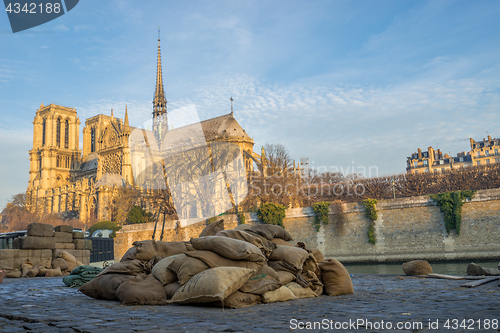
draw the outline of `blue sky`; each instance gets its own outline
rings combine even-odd
[[[349,171],[376,166],[380,175],[405,172],[407,157],[417,149],[431,146],[453,154],[468,150],[468,138],[482,139],[488,135],[499,137],[500,109],[500,1],[154,1],[112,1],[82,0],[75,8],[64,16],[36,28],[12,34],[6,13],[0,14],[0,206],[1,208],[12,195],[26,190],[29,170],[28,150],[32,148],[32,120],[41,101],[76,108],[83,126],[85,119],[100,113],[108,114],[113,107],[115,116],[122,117],[127,104],[131,125],[141,125],[151,116],[156,66],[157,26],[161,26],[163,72],[168,108],[173,109],[194,104],[202,120],[227,113],[230,109],[229,96],[234,98],[235,117],[254,139],[257,153],[265,143],[284,143],[294,158],[309,157],[312,166]]]

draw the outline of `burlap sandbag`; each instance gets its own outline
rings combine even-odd
[[[415,275],[425,275],[430,274],[433,272],[431,266],[428,261],[422,260],[415,260],[404,263],[402,266],[403,270],[406,275],[414,276]]]
[[[34,267],[27,271],[25,276],[28,277],[35,277],[37,276],[40,269],[41,268],[40,265],[35,265]]]
[[[170,300],[174,295],[181,287],[181,284],[177,282],[173,282],[164,286],[167,298],[168,299]]]
[[[253,226],[249,224],[239,224],[241,225],[237,225],[233,230],[244,230],[249,229]]]
[[[27,236],[44,237],[53,237],[53,226],[49,224],[33,223],[27,225]]]
[[[297,298],[292,292],[292,291],[285,286],[283,286],[275,290],[264,293],[261,297],[262,304],[263,303],[267,303],[282,302],[292,300]]]
[[[20,278],[22,276],[22,272],[20,270],[16,269],[13,270],[7,273],[6,274],[5,276],[9,278]]]
[[[225,308],[229,308],[234,309],[245,307],[261,303],[261,296],[259,295],[249,293],[245,293],[238,291],[236,291],[225,299],[223,302]]]
[[[155,278],[165,286],[166,285],[178,280],[175,272],[168,268],[173,261],[179,258],[187,257],[185,254],[178,254],[164,258],[160,261],[153,267],[152,274]]]
[[[53,269],[59,267],[61,270],[62,271],[68,270],[68,265],[66,261],[62,258],[57,258],[53,260],[52,259],[51,266]]]
[[[136,247],[137,253],[135,259],[143,260],[148,261],[152,259],[156,255],[157,255],[163,258],[173,255],[187,252],[186,242],[163,242],[161,241],[157,242],[153,240],[147,240],[145,241],[137,241],[132,244]]]
[[[180,284],[183,285],[191,279],[191,278],[199,273],[210,268],[202,261],[198,259],[185,256],[187,257],[183,257],[175,259],[168,267],[170,269],[175,273]]]
[[[73,241],[73,237],[72,233],[62,232],[58,232],[57,230],[54,234],[54,238],[56,243],[72,243]]]
[[[70,250],[74,250],[75,248],[75,244],[73,243],[55,243],[55,249]]]
[[[29,259],[22,263],[21,268],[22,273],[22,277],[26,277],[29,270],[31,270],[34,266]]]
[[[84,239],[84,235],[83,232],[77,231],[73,231],[72,234],[73,235],[73,239]]]
[[[310,271],[314,272],[317,277],[321,278],[321,274],[318,263],[317,262],[314,255],[311,253],[309,253],[309,254],[305,261],[304,262],[302,271],[305,272]]]
[[[142,241],[137,241],[133,242],[133,244],[137,251],[137,255],[136,253],[135,259],[148,261],[153,258],[157,254],[154,240],[146,240]]]
[[[239,289],[248,279],[254,272],[254,270],[236,267],[218,267],[206,270],[196,275],[176,292],[172,299],[173,302],[182,304],[189,303],[206,303],[218,301],[222,301]]]
[[[73,243],[72,243],[75,249],[79,250],[83,250],[85,247],[85,240],[83,239],[73,239]]]
[[[11,270],[20,267],[15,267],[15,256],[16,250],[10,249],[1,249],[0,252],[0,270]]]
[[[274,238],[280,238],[286,241],[290,241],[293,240],[293,239],[289,233],[283,228],[282,227],[277,225],[261,224],[245,230],[246,232],[250,232],[258,234],[266,238],[271,241]]]
[[[291,273],[291,274],[295,276],[303,269],[298,269],[296,268],[292,265],[284,261],[278,261],[268,260],[267,265],[275,270],[275,271],[280,272],[282,271]]]
[[[297,247],[293,247],[278,245],[276,249],[274,250],[268,260],[279,261],[283,261],[287,263],[292,267],[298,271],[302,270],[304,262],[308,257],[309,255],[307,251]]]
[[[266,239],[259,238],[256,234],[249,233],[244,231],[236,230],[224,230],[217,233],[216,236],[221,236],[244,241],[248,242],[258,247],[267,258],[277,246],[270,241]]]
[[[277,271],[277,274],[279,278],[279,282],[283,285],[285,285],[295,280],[296,276],[292,273],[287,271]]]
[[[115,263],[110,265],[97,275],[96,277],[101,276],[107,274],[117,274],[132,275],[134,276],[147,273],[145,263],[139,260],[130,260],[128,261]]]
[[[276,245],[291,246],[295,246],[290,243],[280,238],[274,238],[270,241],[274,244]]]
[[[58,232],[73,233],[73,227],[69,225],[60,225],[55,227],[55,231]]]
[[[163,285],[150,274],[146,276],[136,276],[124,282],[116,291],[116,295],[123,305],[167,305],[167,297]]]
[[[311,252],[314,256],[316,260],[317,263],[321,262],[325,260],[325,258],[323,254],[320,250],[316,249],[313,249]]]
[[[324,286],[324,290],[327,295],[334,296],[349,294],[353,294],[353,287],[351,279],[348,272],[344,266],[338,261],[334,259],[328,259],[324,261],[319,263],[319,266],[321,271],[322,279]]]
[[[202,261],[211,268],[220,267],[238,267],[251,269],[256,270],[260,269],[265,262],[254,262],[243,260],[233,260],[225,258],[211,251],[194,250],[184,253],[190,257],[196,258]]]
[[[78,267],[78,265],[74,262],[66,262],[68,267],[68,269],[64,272],[68,272],[68,273],[74,270],[74,269]]]
[[[137,249],[135,246],[127,250],[127,251],[122,257],[120,261],[121,262],[123,262],[129,260],[133,260],[136,258],[137,254]]]
[[[317,297],[317,295],[312,289],[308,287],[304,287],[295,282],[291,282],[285,286],[298,298],[304,298]]]
[[[52,277],[57,276],[62,276],[62,273],[60,267],[58,267],[54,269],[40,268],[40,269],[38,273],[38,276]]]
[[[55,247],[55,239],[51,237],[41,237],[27,236],[23,238],[22,239],[22,249],[54,249]]]
[[[279,288],[283,285],[279,281],[279,275],[273,269],[266,265],[265,265],[252,275],[248,280],[239,290],[244,293],[249,293],[257,295],[261,295],[268,291],[274,290]]]
[[[212,251],[226,258],[236,260],[245,260],[255,262],[260,262],[264,263],[266,259],[258,247],[250,243],[243,241],[226,237],[212,236],[207,236],[194,239],[191,239],[191,243],[196,250],[201,250]]]
[[[303,271],[297,275],[296,279],[295,283],[296,282],[303,287],[307,287],[309,288],[313,291],[319,296],[319,295],[323,294],[324,286],[319,277],[312,271],[308,270],[309,271]]]
[[[187,244],[191,244],[188,241],[170,242],[157,241],[159,242],[156,242],[157,255],[158,255],[163,258],[174,255],[184,253],[188,251],[187,246]]]
[[[500,275],[500,271],[498,269],[490,268],[485,268],[472,262],[468,265],[467,270],[467,275],[476,276],[496,276]]]
[[[82,287],[79,288],[79,291],[88,296],[96,299],[115,300],[117,301],[116,291],[121,284],[135,276],[130,275],[120,274],[107,274],[95,278],[89,282],[85,283]]]
[[[197,237],[214,236],[219,232],[223,230],[224,230],[224,220],[222,219],[211,223],[203,229],[199,236]]]
[[[57,257],[59,258],[63,258],[67,263],[72,263],[76,264],[77,260],[76,259],[73,255],[66,251],[61,251],[58,255]]]

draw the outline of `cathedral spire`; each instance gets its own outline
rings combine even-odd
[[[167,107],[167,102],[165,98],[164,91],[162,76],[161,58],[160,43],[160,30],[158,26],[158,40],[157,69],[156,82],[155,93],[153,101],[153,131],[157,137],[157,141],[161,142],[163,136],[168,130]]]
[[[166,113],[167,102],[164,96],[164,90],[162,76],[161,56],[160,45],[160,31],[158,28],[158,40],[157,63],[157,67],[156,82],[155,93],[153,101],[153,118]]]
[[[128,114],[127,105],[126,107],[124,119],[124,128],[128,130],[129,128],[129,121]]]

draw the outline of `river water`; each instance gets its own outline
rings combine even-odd
[[[466,275],[466,270],[468,265],[471,261],[481,266],[488,268],[496,268],[500,261],[500,257],[498,261],[483,261],[479,260],[459,261],[446,261],[430,262],[434,273],[456,275]],[[383,264],[344,264],[350,274],[404,274],[402,267],[402,263],[387,263]]]

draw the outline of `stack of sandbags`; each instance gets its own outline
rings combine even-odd
[[[55,249],[55,240],[54,235],[53,226],[49,224],[32,223],[27,226],[27,235],[24,237],[15,239],[12,246],[16,249]]]
[[[52,265],[54,269],[56,265],[61,267],[63,274],[68,274],[76,268],[80,266],[86,265],[90,264],[90,250],[66,250],[56,249],[52,251]],[[62,268],[67,265],[66,269]],[[60,259],[64,260],[64,264]]]
[[[27,260],[33,264],[33,266],[37,266],[43,268],[51,268],[52,250],[33,250],[11,249],[4,249],[0,251],[0,269],[4,269],[6,272],[6,276],[11,278],[16,277],[21,277],[22,275],[21,271],[22,267],[22,264],[26,262]]]
[[[213,235],[214,229],[213,225],[205,234],[213,234],[192,239],[188,242],[156,242],[152,240],[134,242],[134,247],[128,250],[119,263],[113,264],[101,273],[97,277],[80,288],[81,292],[93,298],[101,299],[118,300],[127,305],[138,304],[167,304],[167,301],[180,304],[200,304],[237,308],[262,303],[269,303],[318,296],[322,294],[337,295],[352,293],[352,284],[348,272],[339,261],[325,261],[322,253],[317,250],[309,251],[303,243],[293,246],[288,242],[292,240],[290,234],[278,226],[260,225],[238,230],[222,230]]]
[[[158,256],[162,257],[162,258],[177,254],[186,252],[192,249],[190,242],[167,242],[151,240],[147,240],[145,241],[137,241],[133,243],[136,252],[133,259],[148,261],[152,259],[153,257]]]
[[[55,227],[54,237],[56,242],[55,245],[55,249],[73,250],[75,249],[75,245],[73,242],[73,227],[68,225],[60,225]]]
[[[98,299],[121,301],[125,304],[129,305],[136,304],[162,304],[166,299],[166,294],[162,284],[154,278],[152,274],[147,274],[151,272],[153,263],[157,260],[154,258],[149,262],[143,261],[135,259],[122,261],[111,265],[98,274],[93,280],[80,287],[79,291],[90,297]],[[117,293],[120,286],[131,279],[135,279],[128,284]]]

